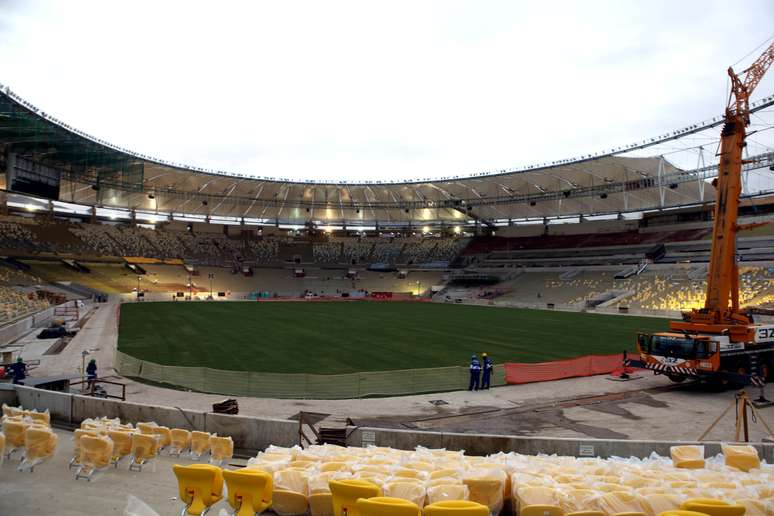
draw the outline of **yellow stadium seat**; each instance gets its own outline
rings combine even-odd
[[[162,426],[157,426],[152,428],[153,432],[157,440],[157,446],[160,452],[171,444],[171,431],[168,427]]]
[[[203,455],[210,451],[210,434],[206,432],[192,431],[191,434],[191,456],[195,459],[199,459]]]
[[[131,461],[128,469],[132,470],[141,471],[144,465],[157,456],[157,441],[154,434],[132,433]]]
[[[429,473],[429,479],[434,480],[440,478],[456,478],[460,477],[459,471],[451,468],[447,468],[443,469],[435,470]]]
[[[309,494],[308,501],[311,516],[333,516],[333,499],[332,494],[329,492],[315,492]]]
[[[745,507],[745,516],[769,516],[770,513],[763,501],[759,500],[751,499],[747,498],[745,499],[739,499],[735,501],[736,504]]]
[[[382,496],[384,497],[360,498],[356,502],[357,509],[361,516],[421,516],[420,508],[415,504],[405,499]]]
[[[46,426],[50,426],[50,414],[47,410],[43,412],[31,411],[24,411],[24,416],[29,417],[33,423],[41,424]]]
[[[72,469],[71,468],[78,465],[80,460],[80,443],[81,439],[84,435],[97,436],[100,434],[95,430],[87,429],[83,429],[79,428],[79,429],[74,430],[73,435],[74,449],[73,456],[69,463],[68,468]]]
[[[173,470],[178,480],[179,496],[185,507],[183,514],[196,515],[201,515],[222,498],[223,486],[223,476],[220,468],[209,464],[194,464],[189,466],[173,465]]]
[[[24,456],[18,468],[21,471],[28,468],[32,472],[35,466],[52,457],[55,453],[58,440],[57,435],[52,432],[47,426],[37,425],[30,425],[25,432],[25,441],[24,445],[25,449]]]
[[[492,514],[499,514],[502,509],[504,501],[503,495],[504,485],[504,478],[482,477],[480,478],[464,478],[463,483],[468,487],[469,493],[469,500],[487,506]]]
[[[567,489],[559,504],[565,513],[590,512],[598,512],[596,511],[588,511],[588,500],[592,499],[595,495],[595,491],[588,489]]]
[[[733,445],[723,444],[721,446],[726,465],[746,472],[760,467],[760,460],[757,449],[749,445]]]
[[[329,484],[333,500],[333,510],[334,516],[360,516],[356,505],[357,498],[370,498],[382,495],[381,489],[374,483],[358,479],[343,479],[339,480],[331,480]]]
[[[685,510],[699,512],[711,516],[743,516],[745,512],[745,508],[743,505],[731,504],[721,500],[697,498],[684,501],[681,505],[681,510]]]
[[[607,514],[638,513],[642,513],[642,505],[638,495],[620,491],[604,492],[596,501],[598,509]]]
[[[111,458],[111,461],[116,468],[119,462],[119,461],[125,457],[130,455],[132,444],[132,432],[113,430],[108,430],[107,435],[113,443],[113,450]]]
[[[24,411],[22,408],[18,407],[9,406],[3,402],[2,407],[2,416],[9,417],[22,416]]]
[[[415,482],[394,481],[386,484],[383,489],[384,497],[390,498],[407,500],[419,507],[423,507],[425,503],[426,492],[423,485]]]
[[[305,472],[294,468],[288,468],[276,472],[274,476],[272,500],[272,510],[280,516],[288,516],[304,514],[308,511],[308,499],[306,495],[308,488],[308,479]]]
[[[235,511],[236,516],[253,516],[262,512],[269,508],[272,502],[273,481],[271,473],[252,469],[241,469],[236,471],[223,470],[222,474],[226,484],[228,493],[228,502]]]
[[[657,516],[708,516],[705,514],[700,512],[685,510],[670,510],[662,512]]]
[[[192,438],[189,430],[175,428],[170,430],[170,437],[169,454],[178,456],[190,448]]]
[[[113,443],[109,438],[101,436],[83,435],[80,440],[80,454],[78,462],[79,466],[76,472],[75,479],[84,478],[90,481],[95,472],[102,470],[110,465],[113,449]]]
[[[10,458],[15,451],[24,449],[25,439],[25,432],[29,424],[22,421],[18,421],[9,419],[5,419],[2,424],[2,429],[5,436],[6,444],[6,458]]]
[[[681,498],[678,494],[664,492],[664,493],[641,494],[641,502],[644,512],[649,516],[657,516],[661,513],[666,511],[679,510],[681,503]]]
[[[565,511],[564,516],[605,516],[605,513],[604,513],[600,511],[575,511],[573,512],[566,512]]]
[[[686,469],[701,469],[705,467],[704,450],[704,446],[692,445],[685,445],[683,446],[674,446],[670,448],[670,454],[674,467]]]
[[[349,467],[346,463],[342,462],[326,462],[321,464],[319,470],[321,473],[341,471],[348,471]]]
[[[489,507],[475,502],[458,500],[460,501],[445,501],[427,505],[424,509],[424,516],[489,516]]]
[[[233,457],[233,451],[234,447],[232,438],[229,436],[225,437],[213,436],[210,439],[210,444],[211,454],[210,463],[221,466]]]
[[[155,433],[154,429],[158,426],[156,423],[150,422],[139,422],[136,426],[137,430],[143,434],[152,435]]]
[[[415,469],[403,468],[399,468],[393,471],[393,476],[402,478],[421,479],[427,478],[428,474],[424,471]]]
[[[519,510],[519,516],[563,516],[563,512],[560,507],[552,505],[541,505],[535,504],[522,507]]]
[[[468,500],[469,494],[467,486],[460,481],[459,483],[447,484],[441,484],[429,487],[427,490],[427,504],[433,504],[437,502],[453,500]]]

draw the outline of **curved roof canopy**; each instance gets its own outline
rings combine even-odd
[[[81,132],[44,113],[5,88],[0,88],[0,149],[7,170],[24,163],[30,170],[39,164],[57,172],[60,179],[58,200],[86,205],[151,212],[242,218],[267,222],[301,224],[311,221],[321,224],[345,224],[349,226],[381,224],[466,224],[475,219],[487,224],[500,220],[631,212],[712,201],[713,188],[705,188],[705,181],[714,175],[714,165],[685,172],[661,157],[625,157],[618,155],[721,124],[718,118],[646,141],[592,155],[511,171],[425,181],[389,182],[299,182],[222,173],[166,162],[116,147]],[[757,108],[774,105],[774,96],[760,101]]]

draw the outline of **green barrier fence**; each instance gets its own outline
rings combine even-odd
[[[201,392],[238,396],[277,398],[318,399],[344,399],[377,396],[406,395],[467,389],[469,376],[467,367],[449,367],[355,373],[336,375],[290,374],[223,370],[199,367],[166,366],[138,359],[120,352],[116,352],[115,368],[121,375],[153,381]],[[495,365],[492,386],[505,385],[504,365]]]

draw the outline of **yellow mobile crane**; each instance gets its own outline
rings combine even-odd
[[[736,383],[761,385],[774,368],[774,325],[755,325],[753,319],[753,310],[739,307],[739,276],[736,246],[737,231],[753,228],[763,224],[737,225],[739,199],[742,189],[741,179],[746,133],[750,120],[749,97],[774,60],[774,42],[751,66],[738,75],[729,66],[728,73],[731,80],[731,88],[720,143],[718,177],[712,182],[716,189],[711,255],[708,272],[705,307],[683,312],[681,321],[670,321],[670,332],[638,335],[639,360],[629,361],[630,365],[647,368],[678,382],[690,377],[730,381]]]

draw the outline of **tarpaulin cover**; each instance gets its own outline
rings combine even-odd
[[[505,378],[507,384],[520,384],[556,380],[565,378],[590,376],[610,373],[615,370],[620,368],[623,362],[623,354],[613,355],[588,355],[571,359],[537,363],[505,363]]]

